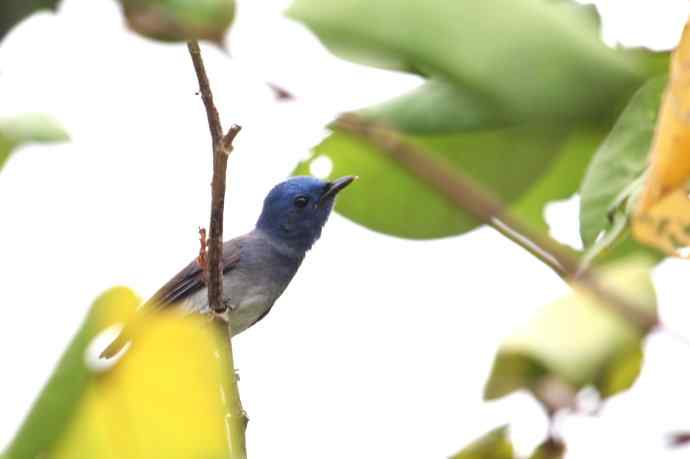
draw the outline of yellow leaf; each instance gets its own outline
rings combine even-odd
[[[681,250],[686,247],[690,247],[690,201],[685,191],[677,190],[662,199],[648,211],[637,216],[634,222],[634,234],[639,241],[656,247],[669,255],[680,256],[688,259],[689,254]]]
[[[58,459],[68,459],[85,457],[114,458],[228,458],[229,445],[226,430],[226,419],[230,414],[226,401],[232,371],[228,366],[227,352],[222,336],[204,318],[184,317],[171,313],[158,313],[149,316],[150,322],[124,357],[112,370],[96,375],[84,394],[79,409],[51,457]]]
[[[634,237],[641,242],[655,247],[670,255],[681,256],[679,249],[690,245],[690,204],[686,190],[690,173],[690,24],[688,24],[671,61],[670,78],[662,101],[651,151],[649,170],[635,213],[632,226]]]
[[[690,175],[690,25],[686,25],[682,38],[672,57],[669,81],[661,105],[655,134],[650,155],[650,165],[649,174],[638,205],[638,212],[643,213],[653,206],[661,199],[670,193],[686,184]]]
[[[129,349],[119,360],[108,361],[108,365],[97,359],[97,345],[105,328],[131,320],[140,301],[129,289],[115,288],[106,292],[95,301],[82,327],[77,333],[17,434],[1,457],[5,459],[35,458],[58,459],[96,458],[103,459],[133,459],[246,458],[244,447],[244,429],[246,420],[237,396],[233,367],[225,330],[203,317],[182,315],[171,311],[146,314]]]

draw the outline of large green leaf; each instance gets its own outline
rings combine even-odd
[[[24,114],[8,119],[0,119],[0,171],[12,152],[18,147],[24,144],[37,142],[39,143],[67,141],[68,136],[64,129],[52,118],[43,114]]]
[[[469,0],[377,0],[295,0],[287,12],[289,16],[302,22],[313,31],[330,50],[341,57],[365,64],[414,72],[449,83],[496,102],[509,119],[551,116],[577,118],[615,111],[648,72],[646,54],[627,53],[609,48],[599,38],[597,18],[592,9],[562,1],[508,0],[487,0],[480,2]]]
[[[351,219],[377,231],[414,239],[443,237],[464,232],[474,228],[479,224],[470,214],[460,211],[425,183],[398,166],[366,141],[344,132],[335,132],[314,149],[313,156],[298,166],[294,174],[308,175],[310,162],[323,155],[329,157],[334,165],[331,175],[358,175],[360,179],[352,191],[339,197],[336,209]],[[409,139],[423,147],[435,156],[442,157],[486,185],[508,202],[516,201],[549,166],[553,153],[566,134],[556,127],[537,127],[525,126],[457,134],[442,134],[422,136],[410,136]]]
[[[122,5],[127,23],[131,29],[144,36],[163,41],[175,41],[206,40],[217,43],[222,44],[226,33],[235,16],[235,0],[119,0]]]
[[[515,457],[512,444],[508,436],[508,430],[507,426],[502,426],[491,431],[479,438],[451,457],[451,459],[512,459]]]
[[[33,13],[42,9],[55,10],[60,0],[2,0],[0,3],[0,40],[2,40],[9,30],[16,24]]]
[[[502,343],[495,359],[493,368],[485,389],[485,399],[495,399],[522,388],[530,390],[543,401],[545,383],[557,381],[560,387],[571,388],[573,392],[588,385],[595,386],[604,398],[629,388],[638,376],[642,357],[642,343],[643,335],[638,328],[605,306],[589,292],[575,284],[575,293],[549,305],[537,314],[529,324]],[[607,288],[651,313],[656,313],[655,292],[648,272],[652,264],[648,258],[632,257],[612,264],[602,269],[602,282]]]
[[[548,202],[567,199],[577,192],[582,178],[597,146],[605,136],[606,132],[604,128],[589,126],[575,131],[568,137],[549,167],[539,179],[534,181],[532,185],[512,207],[513,214],[530,223],[534,229],[548,231],[548,226],[544,218],[544,207]]]
[[[542,211],[547,202],[568,197],[576,191],[591,155],[616,113],[648,74],[658,71],[667,59],[640,52],[623,52],[609,49],[599,40],[597,23],[590,9],[561,2],[522,0],[492,0],[485,2],[430,0],[423,2],[383,0],[375,2],[356,0],[296,0],[287,14],[307,24],[334,53],[361,63],[418,72],[430,78],[417,89],[390,101],[361,111],[361,117],[392,126],[435,156],[441,156],[513,206],[513,210],[536,227],[545,228]],[[333,176],[348,173],[361,176],[358,188],[339,200],[336,211],[372,229],[407,238],[433,238],[463,233],[477,226],[475,219],[449,205],[443,197],[381,155],[368,143],[336,131],[313,150],[313,156],[295,170],[296,174],[308,174],[311,161],[325,155],[333,161]]]

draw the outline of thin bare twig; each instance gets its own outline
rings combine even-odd
[[[232,142],[241,129],[239,125],[233,125],[224,137],[218,113],[213,100],[213,96],[205,69],[199,46],[196,41],[190,41],[188,46],[199,84],[199,89],[206,111],[212,141],[213,159],[212,200],[209,233],[208,267],[209,265],[208,284],[209,307],[219,314],[226,310],[222,297],[223,222],[224,202],[226,187],[227,161],[232,149]]]
[[[435,189],[457,207],[467,211],[480,221],[491,226],[503,235],[522,247],[543,262],[566,281],[574,281],[591,292],[599,299],[601,304],[623,317],[646,333],[660,324],[655,314],[647,313],[644,309],[604,287],[591,269],[579,272],[579,263],[577,259],[551,238],[532,229],[513,216],[499,199],[494,196],[473,179],[440,160],[434,158],[420,147],[407,141],[396,131],[376,123],[368,122],[353,114],[347,114],[340,117],[333,123],[333,127],[363,137],[376,146],[390,158]]]
[[[187,46],[192,60],[199,84],[199,89],[206,112],[212,140],[213,162],[212,197],[207,259],[200,258],[208,264],[208,295],[209,307],[218,314],[226,310],[223,300],[223,225],[224,203],[226,187],[227,161],[233,147],[233,142],[241,128],[237,125],[233,125],[224,137],[218,113],[213,101],[213,97],[198,43],[192,40]],[[241,404],[237,382],[238,377],[233,373],[233,380],[227,398],[230,417],[227,424],[230,441],[230,459],[246,459],[245,433],[247,418]],[[223,328],[227,334],[229,364],[234,372],[234,362],[231,337],[232,333],[229,325]],[[202,232],[202,254],[204,250],[205,232]]]

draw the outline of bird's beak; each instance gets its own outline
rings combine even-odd
[[[329,182],[328,186],[326,190],[319,200],[319,204],[320,204],[326,201],[330,198],[334,198],[340,191],[349,185],[359,177],[355,176],[345,176],[338,179],[333,182]]]

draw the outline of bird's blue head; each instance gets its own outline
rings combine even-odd
[[[322,229],[328,218],[333,207],[336,195],[347,186],[354,181],[355,177],[349,176],[343,177],[332,182],[322,180],[312,177],[300,176],[291,178],[275,186],[269,193],[265,199],[262,212],[257,223],[257,228],[272,237],[286,244],[292,249],[303,252],[309,250],[321,234]]]

